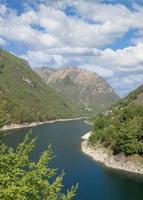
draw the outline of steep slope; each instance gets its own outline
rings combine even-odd
[[[91,144],[95,145],[101,143],[104,147],[108,148],[107,147],[111,149],[112,150],[114,154],[124,153],[127,155],[138,154],[142,156],[143,154],[143,85],[136,90],[128,95],[127,97],[120,101],[109,110],[98,116],[94,119],[94,132],[90,138],[90,140]]]
[[[108,167],[114,168],[143,175],[143,85],[138,88],[138,89],[131,93],[125,98],[119,102],[111,108],[99,115],[94,118],[94,122],[93,131],[87,134],[83,137],[84,141],[82,141],[81,147],[83,152],[91,157],[95,160],[100,162],[104,164]]]
[[[35,72],[40,75],[43,80],[52,88],[53,88],[59,93],[63,95],[65,99],[73,105],[80,113],[82,115],[92,114],[96,112],[96,113],[102,111],[109,106],[116,102],[119,98],[115,93],[109,84],[95,73],[86,70],[73,67],[61,68],[63,69],[56,70],[49,68],[43,67],[45,68],[41,68],[35,69]]]
[[[49,88],[35,72],[33,72],[27,62],[1,49],[0,50],[0,115],[3,115],[5,117],[6,123],[10,123],[17,122],[15,123],[29,122],[46,120],[50,119],[71,117],[75,114],[70,106],[66,103],[64,99],[56,93],[53,89]]]
[[[143,105],[143,85],[141,85],[141,86],[136,89],[136,90],[132,92],[126,97],[117,103],[118,106],[121,105],[124,107],[129,105],[132,104],[139,105]]]

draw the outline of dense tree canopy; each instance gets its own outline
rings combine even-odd
[[[90,138],[90,142],[94,145],[101,143],[104,147],[108,147],[112,149],[113,153],[117,154],[123,152],[126,154],[134,154],[136,153],[142,155],[143,153],[143,106],[140,105],[130,104],[129,105],[124,107],[123,104],[119,104],[119,105],[114,107],[110,112],[106,113],[104,113],[101,115],[95,118],[94,123],[94,133]]]
[[[34,148],[36,139],[32,139],[30,135],[27,135],[22,143],[18,145],[16,149],[13,149],[4,144],[0,144],[0,199],[5,200],[41,200],[72,200],[75,195],[77,188],[77,186],[71,188],[71,190],[68,190],[66,194],[62,193],[63,187],[62,183],[63,179],[63,173],[57,177],[57,170],[49,167],[48,165],[53,156],[53,153],[50,146],[47,150],[43,152],[37,162],[32,161],[29,157],[31,152]]]
[[[0,48],[0,114],[2,113],[5,118],[6,124],[16,123],[19,124],[28,122],[28,123],[40,121],[44,121],[63,118],[70,118],[79,116],[78,111],[75,110],[70,103],[67,102],[60,94],[43,82],[39,76],[30,68],[28,63],[22,59],[13,55],[10,53]]]
[[[2,128],[4,126],[5,122],[4,118],[0,115],[0,128]]]

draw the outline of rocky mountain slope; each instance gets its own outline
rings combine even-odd
[[[35,72],[40,75],[43,80],[52,88],[53,88],[59,93],[79,111],[81,115],[86,115],[96,113],[102,111],[117,101],[119,98],[115,93],[110,85],[102,78],[95,73],[82,69],[81,69],[74,67],[70,67],[64,68],[57,70],[51,68],[45,67],[41,68],[35,69]]]
[[[61,118],[69,118],[76,115],[72,109],[72,106],[67,103],[60,95],[58,95],[56,91],[49,87],[43,81],[35,72],[33,72],[27,62],[15,56],[10,53],[0,49],[0,116],[4,117],[7,124],[10,123],[21,123],[26,122],[41,121],[50,119]]]

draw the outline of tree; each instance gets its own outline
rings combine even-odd
[[[103,129],[106,125],[106,120],[104,116],[100,116],[96,117],[96,119],[94,123],[94,127],[93,127],[95,131],[101,129]]]
[[[141,139],[142,133],[141,127],[142,125],[142,120],[141,122],[140,118],[134,118],[134,120],[128,121],[128,123],[123,125],[121,128],[121,129],[117,136],[115,146],[113,148],[114,152],[117,153],[124,152],[126,154],[143,154],[143,144]]]
[[[49,167],[49,163],[53,157],[53,153],[50,145],[47,150],[43,152],[37,162],[32,161],[29,157],[35,145],[36,139],[31,138],[31,134],[28,134],[22,143],[18,145],[16,149],[11,148],[4,144],[0,144],[0,199],[7,200],[14,200],[12,199],[19,200],[72,200],[75,195],[78,186],[73,187],[65,194],[62,192],[63,188],[62,182],[63,180],[63,172],[57,177],[57,170]]]
[[[4,67],[4,64],[0,64],[0,72],[1,74]]]
[[[4,126],[5,122],[4,118],[3,117],[2,118],[0,114],[0,128],[2,128]]]

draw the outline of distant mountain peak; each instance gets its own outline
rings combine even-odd
[[[40,68],[35,70],[48,85],[53,88],[58,92],[63,95],[63,97],[73,104],[74,105],[76,105],[77,109],[82,110],[81,112],[86,113],[104,110],[106,108],[119,99],[119,98],[114,91],[110,85],[102,78],[94,72],[93,72],[73,66],[70,66],[66,67],[54,70],[49,70],[49,68],[40,69]]]

